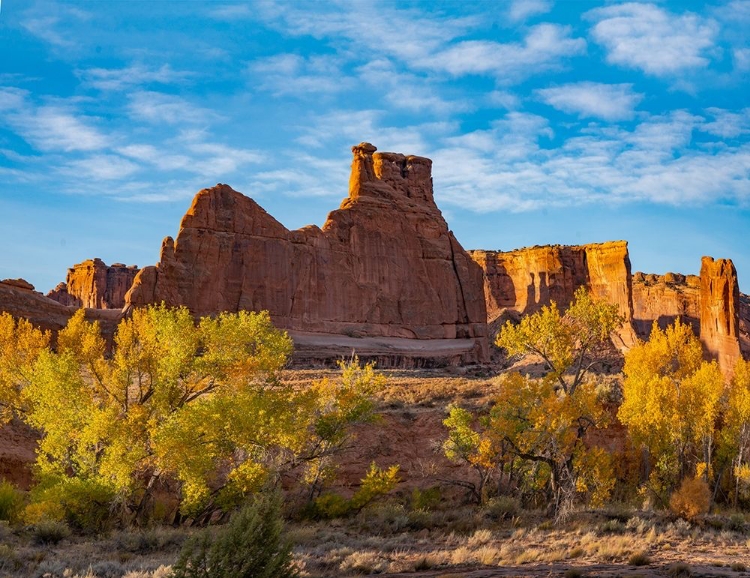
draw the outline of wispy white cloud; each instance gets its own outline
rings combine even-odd
[[[733,139],[745,135],[750,134],[750,108],[746,108],[738,112],[734,112],[712,107],[705,111],[712,116],[714,120],[701,126],[700,130],[715,136],[727,139]]]
[[[95,126],[95,120],[68,107],[51,105],[32,108],[23,108],[7,116],[7,120],[15,131],[38,150],[47,152],[60,151],[64,152],[97,150],[108,146],[111,139]]]
[[[187,123],[202,124],[221,119],[220,115],[209,109],[197,106],[178,96],[154,91],[139,91],[130,95],[128,110],[131,116],[139,120],[157,124],[177,124]]]
[[[674,75],[688,69],[702,68],[708,66],[719,28],[716,22],[691,13],[675,15],[653,4],[631,2],[593,9],[586,14],[587,18],[595,22],[591,34],[595,41],[605,47],[609,63],[642,70],[648,74],[656,76]]]
[[[373,60],[357,69],[358,78],[369,87],[375,93],[381,92],[388,105],[395,108],[446,115],[458,112],[465,112],[474,108],[474,104],[464,98],[451,99],[443,95],[448,92],[445,88],[429,78],[406,72],[400,72],[393,62],[384,58]]]
[[[552,0],[513,0],[508,10],[508,16],[512,22],[518,22],[523,21],[531,17],[536,15],[548,13],[552,8],[553,4]]]
[[[584,39],[571,37],[571,27],[546,23],[532,27],[521,43],[502,43],[486,40],[468,40],[455,43],[444,49],[416,61],[414,64],[422,68],[447,72],[455,76],[471,75],[492,75],[501,83],[514,82],[542,72],[561,68],[565,58],[581,54],[586,51],[586,43]]]
[[[105,181],[125,179],[129,177],[139,170],[139,166],[118,155],[106,154],[99,154],[90,157],[69,161],[63,171],[69,175],[81,180],[88,179],[92,179],[96,181]]]
[[[249,64],[247,69],[252,87],[269,91],[276,95],[291,95],[302,97],[337,93],[352,87],[354,81],[341,72],[341,59],[333,56],[312,56],[305,58],[296,54],[281,53],[254,61]]]
[[[158,68],[153,68],[140,64],[133,64],[127,67],[116,69],[98,68],[80,69],[76,71],[76,75],[80,78],[84,86],[106,91],[120,91],[141,85],[154,83],[163,84],[171,84],[181,82],[194,75],[190,72],[174,70],[169,64],[165,64]]]
[[[643,95],[633,92],[632,84],[607,84],[591,82],[581,82],[550,88],[539,89],[534,92],[546,103],[561,111],[572,114],[576,114],[581,118],[588,118],[593,117],[611,121],[625,120],[633,118],[635,106],[643,99]]]
[[[25,12],[20,22],[21,26],[33,35],[57,48],[70,49],[78,46],[78,39],[71,32],[70,23],[85,21],[92,17],[89,13],[76,7],[60,4],[47,2],[37,4]]]

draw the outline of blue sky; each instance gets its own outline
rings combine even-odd
[[[509,249],[538,244],[629,240],[633,271],[698,273],[702,254],[734,259],[743,292],[750,290],[750,1],[628,3],[538,0],[518,2],[367,2],[57,1],[3,0],[0,25],[0,278],[24,277],[45,292],[65,277],[66,267],[91,257],[141,266],[156,263],[162,237],[176,234],[180,220],[196,191],[221,181],[252,197],[289,228],[322,222],[346,194],[352,145],[368,140],[380,149],[432,157],[436,200],[464,248]]]

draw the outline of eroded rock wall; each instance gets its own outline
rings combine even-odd
[[[633,276],[633,285],[634,325],[639,338],[646,340],[649,336],[654,322],[663,330],[678,318],[684,323],[690,323],[696,335],[700,335],[700,290],[701,282],[699,276],[670,273],[664,275],[646,274],[637,271]]]
[[[631,325],[633,314],[631,268],[626,241],[616,241],[606,243],[575,246],[539,246],[504,252],[479,250],[470,252],[471,257],[479,264],[484,273],[484,288],[489,322],[499,318],[507,309],[523,314],[533,313],[554,301],[564,310],[571,302],[577,289],[582,286],[588,287],[594,296],[617,305],[626,322],[619,334],[620,346],[629,347],[635,342],[635,334]]]
[[[485,360],[488,356],[486,314],[481,271],[456,240],[433,199],[430,159],[393,153],[379,153],[367,142],[352,148],[354,154],[348,197],[329,215],[322,229],[315,226],[289,231],[251,199],[222,184],[198,193],[183,220],[176,240],[164,239],[159,264],[141,270],[125,300],[129,307],[164,301],[172,305],[186,305],[196,316],[225,311],[268,309],[276,325],[287,329],[354,336],[376,336],[425,339],[474,339],[472,360]]]

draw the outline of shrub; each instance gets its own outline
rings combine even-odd
[[[22,564],[13,548],[7,544],[0,544],[0,570],[5,571],[11,571],[19,569]]]
[[[741,572],[745,572],[747,569],[745,563],[741,562],[733,562],[730,567],[732,571]]]
[[[41,520],[32,527],[32,537],[35,544],[40,545],[57,544],[70,535],[70,530],[67,524],[64,522],[52,520]]]
[[[435,486],[422,490],[415,488],[412,493],[410,506],[412,510],[418,510],[429,511],[435,509],[440,503],[442,499],[442,494],[440,486]]]
[[[2,481],[0,484],[0,520],[5,521],[12,522],[16,521],[21,510],[23,499],[23,494],[18,490],[8,481]]]
[[[76,478],[46,479],[32,490],[31,496],[32,502],[24,511],[24,517],[27,522],[33,524],[43,520],[65,520],[73,527],[84,532],[101,532],[107,528],[111,520],[111,507],[115,496],[111,489],[100,482]]]
[[[711,494],[707,483],[702,478],[686,478],[672,495],[669,502],[670,510],[675,514],[687,520],[694,520],[700,515],[708,512],[710,505]]]
[[[651,560],[647,553],[643,552],[638,552],[631,555],[628,561],[628,564],[634,566],[645,566],[650,564]]]
[[[290,578],[298,576],[291,559],[291,545],[282,537],[283,523],[281,516],[281,498],[277,495],[260,497],[234,515],[228,525],[221,529],[214,535],[207,530],[186,543],[173,570],[172,578]]]
[[[495,520],[511,519],[519,514],[521,507],[517,499],[509,496],[498,496],[487,501],[483,508],[485,516]]]
[[[682,562],[678,562],[671,565],[667,570],[667,575],[671,578],[688,578],[692,575],[692,571],[689,565]]]

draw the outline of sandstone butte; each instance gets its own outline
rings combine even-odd
[[[128,266],[118,263],[108,266],[100,259],[96,258],[75,265],[68,270],[65,282],[59,284],[46,296],[64,305],[70,305],[80,307],[102,309],[122,309],[125,304],[125,295],[132,285],[138,271],[137,266]]]
[[[457,242],[434,201],[430,159],[380,151],[367,142],[354,147],[348,197],[329,215],[323,227],[309,226],[291,232],[251,199],[223,184],[198,192],[182,221],[176,241],[169,237],[163,241],[159,264],[141,269],[126,297],[126,307],[164,302],[170,305],[183,305],[199,316],[223,311],[268,310],[276,326],[310,335],[342,335],[356,341],[360,338],[405,338],[430,347],[430,339],[441,345],[448,339],[469,344],[460,361],[486,361],[489,355],[482,271]],[[304,340],[293,334],[297,343]]]

